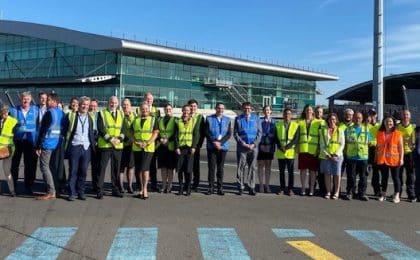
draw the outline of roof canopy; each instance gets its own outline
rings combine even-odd
[[[145,55],[169,60],[184,61],[200,65],[215,66],[219,68],[232,69],[260,73],[265,73],[273,75],[285,76],[305,79],[310,80],[338,80],[338,77],[333,75],[271,64],[258,62],[242,59],[187,50],[151,44],[147,43],[88,33],[47,25],[16,21],[0,20],[0,33],[17,35],[43,39],[60,42],[96,50],[110,51],[134,55]]]
[[[404,100],[402,90],[402,84],[408,89],[420,89],[420,72],[412,72],[410,73],[391,75],[384,78],[384,100],[386,104],[404,105]],[[372,102],[372,87],[373,83],[372,80],[355,85],[343,90],[336,93],[327,99],[334,100],[354,101],[356,102],[365,103]]]

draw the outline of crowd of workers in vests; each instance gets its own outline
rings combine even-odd
[[[395,188],[391,200],[395,203],[400,202],[404,178],[408,198],[410,202],[420,201],[420,130],[412,124],[410,110],[401,111],[401,121],[397,124],[392,116],[385,116],[381,124],[377,120],[376,112],[372,109],[366,114],[346,109],[341,123],[336,113],[330,113],[325,119],[322,107],[306,106],[297,120],[292,120],[292,109],[285,108],[281,120],[273,120],[271,106],[264,106],[261,118],[252,112],[252,104],[248,102],[242,103],[242,113],[232,120],[224,114],[224,103],[216,103],[215,114],[205,117],[197,112],[198,102],[192,99],[182,107],[182,115],[175,118],[171,104],[163,106],[164,116],[153,104],[153,95],[146,92],[143,102],[135,109],[128,98],[123,99],[120,108],[118,96],[110,97],[106,108],[98,112],[98,101],[85,96],[70,100],[69,112],[65,113],[57,93],[39,93],[37,106],[33,104],[31,92],[22,92],[21,104],[15,107],[1,105],[0,136],[0,170],[4,171],[11,196],[16,196],[21,158],[23,154],[25,193],[32,194],[38,163],[46,186],[46,193],[36,198],[40,200],[47,200],[64,197],[71,201],[77,199],[86,200],[86,181],[89,165],[91,166],[92,190],[98,199],[103,199],[105,174],[110,160],[112,196],[122,198],[124,193],[130,193],[143,199],[149,198],[148,191],[172,193],[174,172],[178,175],[177,194],[188,196],[197,191],[200,183],[200,150],[206,138],[208,166],[208,188],[206,193],[223,195],[224,163],[229,148],[229,140],[233,134],[236,144],[237,172],[237,194],[242,195],[245,190],[251,195],[256,195],[256,175],[259,180],[258,193],[271,193],[270,181],[273,158],[278,159],[280,186],[276,194],[311,196],[318,195],[328,199],[359,199],[367,202],[367,180],[370,176],[375,197],[380,201],[386,201],[389,172]],[[300,189],[294,186],[294,166],[296,156],[300,173]],[[341,178],[346,173],[346,191],[341,193]],[[158,186],[157,169],[161,171],[161,187]],[[64,159],[68,159],[68,177],[64,165]]]

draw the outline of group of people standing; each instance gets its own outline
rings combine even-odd
[[[364,201],[370,200],[366,193],[368,176],[372,177],[372,185],[375,195],[380,202],[386,200],[389,172],[392,177],[394,188],[392,199],[393,203],[399,203],[401,198],[403,182],[404,178],[409,202],[420,201],[420,129],[411,123],[411,114],[409,110],[402,110],[401,115],[401,121],[397,124],[394,118],[386,115],[381,124],[377,121],[377,113],[372,109],[365,115],[361,112],[355,112],[351,109],[345,109],[342,123],[335,112],[328,114],[325,121],[322,107],[305,106],[299,119],[292,121],[292,111],[288,109],[283,110],[283,119],[275,121],[271,117],[271,109],[268,105],[263,108],[264,118],[248,116],[251,107],[246,103],[242,106],[243,114],[235,119],[235,137],[238,143],[238,178],[243,170],[243,163],[246,159],[252,171],[258,171],[260,192],[270,192],[270,173],[272,158],[278,159],[280,178],[280,188],[277,193],[283,193],[287,195],[293,195],[295,191],[294,182],[294,161],[297,156],[301,182],[300,195],[314,196],[317,183],[319,187],[318,194],[328,199],[337,199],[341,196],[346,200],[357,198]],[[251,172],[249,184],[249,194],[255,195],[255,183]],[[341,195],[341,178],[345,173],[347,178],[345,192]],[[244,139],[239,136],[245,132],[239,129],[248,129]],[[286,187],[285,174],[288,169],[288,181]],[[241,183],[239,195],[243,187]]]
[[[24,178],[25,192],[32,195],[38,160],[46,186],[46,193],[36,199],[49,200],[68,193],[67,200],[72,201],[76,199],[85,200],[87,171],[91,164],[92,190],[98,199],[103,199],[105,174],[110,160],[112,196],[121,198],[126,191],[144,199],[149,199],[148,186],[150,180],[150,191],[169,193],[173,190],[174,172],[178,174],[177,194],[189,196],[192,191],[197,191],[200,183],[200,150],[206,138],[208,169],[208,195],[215,193],[223,196],[224,165],[232,134],[236,142],[238,196],[246,190],[252,195],[256,195],[256,174],[259,180],[258,192],[271,193],[270,181],[273,158],[277,158],[280,172],[280,186],[276,193],[290,196],[297,192],[294,183],[294,163],[297,156],[301,182],[300,195],[314,196],[317,183],[320,195],[328,199],[338,199],[341,191],[341,177],[345,171],[347,179],[346,192],[341,196],[348,200],[356,197],[366,201],[367,177],[372,174],[372,186],[379,201],[385,200],[390,171],[394,185],[393,202],[399,203],[401,195],[404,169],[408,197],[410,201],[420,200],[420,132],[411,122],[410,110],[403,110],[401,122],[397,125],[392,117],[385,117],[381,125],[376,120],[376,113],[372,110],[366,115],[346,109],[341,124],[336,114],[331,113],[324,119],[322,107],[305,106],[300,118],[292,121],[292,109],[284,108],[282,120],[273,120],[271,106],[264,106],[261,118],[252,112],[252,104],[248,102],[242,103],[242,113],[232,120],[224,114],[225,105],[217,102],[214,114],[205,117],[197,112],[198,102],[192,98],[183,108],[180,118],[173,115],[173,108],[169,103],[163,107],[164,115],[153,105],[153,94],[146,93],[143,101],[137,109],[132,108],[130,99],[126,98],[119,105],[119,99],[115,96],[110,97],[106,108],[98,112],[98,101],[85,96],[72,99],[69,105],[69,112],[64,113],[57,93],[39,93],[39,105],[32,104],[32,95],[25,91],[21,96],[21,104],[15,107],[1,106],[0,134],[0,149],[8,148],[11,154],[0,160],[11,195],[15,195],[21,157],[24,156]],[[158,186],[157,169],[161,172],[162,187]],[[64,159],[68,159],[68,179],[66,178]],[[134,189],[134,180],[138,188]],[[286,184],[286,168],[288,173]]]

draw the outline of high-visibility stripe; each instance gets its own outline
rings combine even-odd
[[[148,228],[135,228],[128,227],[124,228],[119,228],[117,233],[114,238],[113,242],[107,256],[107,260],[114,259],[140,259],[155,260],[156,256],[158,233],[158,229],[154,227]]]
[[[10,255],[6,257],[7,260],[44,259],[56,259],[64,248],[68,242],[76,232],[78,228],[72,227],[43,227],[39,228],[26,239],[21,246],[14,250]]]
[[[279,238],[286,238],[305,237],[314,237],[315,235],[310,231],[306,229],[285,229],[275,228],[271,231]]]
[[[203,257],[206,260],[212,259],[216,260],[223,259],[227,260],[231,259],[235,259],[246,260],[251,259],[248,254],[236,232],[234,228],[197,228],[198,235]]]
[[[311,258],[317,260],[330,260],[341,259],[341,258],[332,253],[325,249],[315,244],[310,241],[304,241],[287,241],[287,243],[305,254]]]
[[[374,230],[346,230],[347,233],[363,243],[363,244],[381,255],[384,259],[420,259],[420,252],[411,248],[387,235],[382,232]]]

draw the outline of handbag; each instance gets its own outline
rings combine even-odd
[[[9,146],[5,147],[0,148],[0,159],[5,159],[11,156],[12,150],[11,152],[11,147]]]

